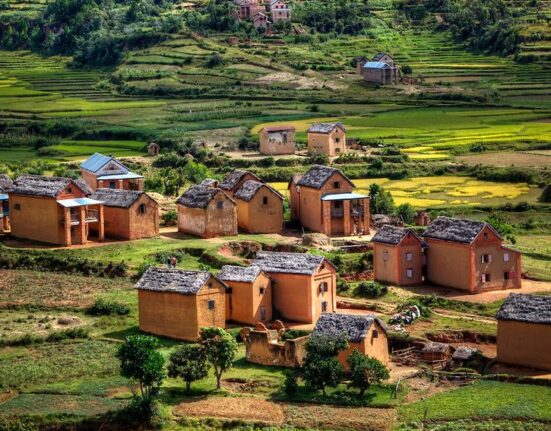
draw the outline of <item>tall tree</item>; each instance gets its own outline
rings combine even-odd
[[[389,370],[378,360],[362,354],[356,348],[354,351],[348,356],[347,361],[349,368],[349,372],[351,381],[350,386],[358,388],[362,397],[366,390],[373,384],[378,384],[389,378]]]
[[[192,345],[184,345],[180,348],[172,353],[170,357],[168,369],[168,375],[171,377],[179,377],[183,379],[186,385],[186,391],[189,392],[191,387],[192,382],[205,378],[208,374],[209,368],[207,363],[206,350],[204,346],[196,344]]]
[[[201,329],[200,342],[204,346],[208,362],[212,365],[216,377],[217,385],[217,389],[221,389],[221,378],[224,372],[225,372],[231,368],[237,351],[237,343],[234,337],[223,329],[215,327],[206,327]]]

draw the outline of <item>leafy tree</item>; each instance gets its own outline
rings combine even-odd
[[[489,224],[503,237],[515,244],[516,240],[513,234],[514,230],[513,226],[509,223],[503,215],[499,213],[491,213],[484,221]]]
[[[201,345],[185,345],[172,353],[169,360],[168,373],[169,377],[179,377],[183,379],[186,384],[186,391],[189,392],[191,387],[191,383],[195,381],[200,380],[208,376],[208,372],[209,368],[207,362],[205,347]]]
[[[124,344],[119,347],[117,355],[120,361],[121,369],[121,376],[128,378],[138,380],[142,400],[148,405],[151,401],[153,396],[157,394],[164,378],[166,377],[164,369],[164,359],[161,353],[157,351],[159,344],[158,340],[154,337],[142,335],[136,335],[127,337]]]
[[[328,335],[319,335],[311,336],[306,345],[306,349],[307,353],[304,361],[303,372],[303,377],[308,387],[314,390],[321,390],[324,395],[326,395],[326,387],[337,387],[344,373],[344,369],[336,357],[339,351],[346,349],[349,345],[344,334],[330,334]]]
[[[408,65],[403,65],[401,68],[402,72],[406,75],[411,75],[413,72],[412,67]]]
[[[406,224],[410,224],[413,223],[416,212],[412,205],[408,203],[400,204],[397,208],[397,215],[399,215]]]
[[[551,184],[549,184],[545,186],[539,199],[541,201],[539,202],[547,203],[551,202]]]
[[[370,203],[370,210],[372,214],[389,214],[393,212],[394,208],[394,202],[390,192],[386,192],[382,187],[375,183],[370,185],[369,189]]]
[[[207,361],[212,365],[216,377],[217,385],[217,389],[221,389],[221,378],[223,373],[231,368],[237,351],[237,343],[233,336],[221,328],[213,327],[206,327],[201,329],[200,340],[205,349]]]
[[[356,348],[348,357],[347,361],[349,368],[349,372],[351,380],[350,386],[353,387],[358,388],[362,397],[366,390],[373,384],[378,384],[389,378],[389,371],[380,361],[362,354]]]
[[[371,16],[369,5],[367,0],[304,0],[295,3],[293,13],[293,20],[308,26],[321,33],[334,33],[355,35],[360,33],[371,26],[370,20]]]

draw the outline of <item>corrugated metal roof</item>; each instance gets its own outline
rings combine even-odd
[[[387,63],[381,62],[376,62],[370,61],[372,62],[366,62],[363,67],[365,70],[365,68],[372,69],[374,68],[377,69],[389,68],[390,67]]]
[[[77,207],[91,205],[95,205],[102,204],[103,202],[88,198],[79,198],[75,199],[66,199],[56,201],[62,206],[68,208]]]
[[[334,201],[347,200],[362,199],[369,198],[369,196],[361,194],[355,193],[336,193],[334,194],[327,194],[323,196],[322,196],[321,200],[324,201]]]
[[[136,174],[132,172],[129,172],[125,174],[119,174],[100,176],[96,178],[99,180],[110,180],[129,179],[136,179],[143,178],[143,176]]]
[[[114,159],[112,156],[106,156],[99,153],[95,153],[81,164],[80,167],[87,170],[91,172],[96,172],[104,166],[109,162]]]
[[[3,201],[8,200],[8,195],[6,194],[0,194],[0,201]]]

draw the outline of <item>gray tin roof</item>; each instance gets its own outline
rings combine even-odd
[[[349,342],[357,343],[362,341],[366,336],[370,328],[376,320],[386,333],[385,325],[376,317],[369,315],[358,315],[334,313],[322,313],[315,326],[313,333],[313,335],[336,335],[345,334]]]
[[[427,238],[466,243],[470,244],[485,227],[488,226],[495,232],[488,224],[484,222],[439,216],[426,228],[421,237]],[[496,235],[500,235],[496,231]]]
[[[352,182],[344,175],[342,171],[331,167],[319,165],[314,165],[295,183],[300,186],[304,186],[319,189],[325,184],[334,173],[340,173],[345,179],[347,181],[354,186]]]
[[[212,199],[219,193],[225,193],[218,188],[210,187],[199,185],[193,185],[177,200],[177,204],[192,208],[206,208]],[[230,199],[229,199],[232,203],[234,202]]]
[[[156,267],[150,267],[142,276],[135,286],[137,290],[146,290],[164,292],[171,292],[189,295],[196,295],[212,276],[209,272],[203,271],[189,271],[185,270]]]
[[[309,133],[319,133],[326,134],[331,133],[331,131],[337,127],[338,127],[345,131],[344,125],[340,122],[336,122],[332,123],[316,123],[311,126],[307,131]]]
[[[314,274],[322,263],[327,262],[332,266],[334,266],[327,259],[322,256],[305,253],[270,252],[259,252],[252,264],[259,267],[267,273],[285,273],[310,275]]]
[[[128,208],[138,200],[141,196],[145,194],[143,191],[126,190],[116,189],[103,188],[101,189],[97,189],[90,197],[93,199],[104,202],[105,206],[110,207]]]
[[[253,266],[245,267],[230,265],[224,265],[221,269],[217,276],[220,280],[225,281],[242,282],[246,282],[250,283],[255,281],[262,272],[261,268],[257,266]]]
[[[499,320],[517,321],[529,323],[544,324],[551,324],[551,296],[542,296],[526,294],[517,294],[513,293],[507,298],[495,317]]]

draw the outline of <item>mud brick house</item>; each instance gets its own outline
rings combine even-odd
[[[284,226],[284,209],[283,207],[284,197],[274,189],[266,184],[253,180],[249,180],[244,182],[234,195],[234,199],[237,206],[237,213],[238,227],[243,230],[249,233],[282,233]]]
[[[289,321],[309,323],[315,323],[322,312],[336,312],[336,267],[324,257],[303,253],[259,252],[252,266],[257,266],[270,276],[272,280],[272,302],[275,315]]]
[[[105,235],[107,238],[131,240],[154,237],[159,235],[159,214],[158,203],[148,195],[141,191],[114,189],[98,189],[89,198],[104,202],[104,221]]]
[[[245,181],[254,180],[254,181],[263,182],[260,178],[250,172],[241,170],[235,170],[229,174],[217,185],[221,189],[231,197],[235,194]]]
[[[84,186],[68,178],[27,175],[22,175],[14,181],[9,191],[9,208],[11,233],[14,237],[67,246],[78,244],[85,244],[89,239],[90,231],[97,232],[97,240],[104,241],[104,227],[103,202],[85,197],[87,193]]]
[[[522,294],[510,294],[497,314],[498,325],[497,334],[497,359],[502,362],[536,369],[551,370],[551,355],[550,351],[551,341],[551,297]]]
[[[272,20],[274,24],[280,21],[291,21],[291,10],[288,4],[281,0],[270,0],[270,9]]]
[[[348,236],[364,232],[369,233],[370,222],[369,203],[369,197],[365,195],[354,193],[355,186],[340,170],[325,166],[315,165],[303,176],[294,175],[288,186],[290,193],[291,211],[292,219],[300,221],[303,227],[315,232],[320,232],[330,236],[342,235]]]
[[[217,277],[228,286],[226,293],[226,320],[246,324],[255,325],[259,322],[268,322],[272,320],[272,293],[271,278],[257,266],[243,267],[227,265],[223,266]]]
[[[445,361],[449,361],[452,356],[452,350],[450,345],[444,343],[434,342],[426,342],[421,352],[421,354],[423,361],[430,363]]]
[[[13,183],[9,176],[3,173],[0,177],[0,233],[5,232],[10,230],[9,215],[9,197],[8,193]]]
[[[266,9],[261,0],[234,0],[235,7],[234,11],[234,15],[239,19],[244,20],[250,19],[255,16],[256,12],[266,12]]]
[[[150,142],[147,147],[148,155],[153,157],[158,155],[160,152],[160,147],[157,143],[153,142]]]
[[[369,83],[383,85],[394,85],[398,83],[400,79],[400,71],[393,58],[389,55],[385,53],[378,53],[371,61],[364,57],[356,57],[356,65],[358,74],[361,75],[364,80]]]
[[[111,156],[106,156],[99,153],[95,153],[80,165],[82,179],[94,190],[101,188],[121,189],[130,190],[143,190],[144,180],[143,176],[133,173],[123,164],[115,158]]]
[[[210,238],[218,236],[232,236],[237,235],[238,231],[237,218],[237,213],[235,201],[228,196],[224,191],[219,188],[197,185],[193,185],[177,200],[178,216],[178,228],[179,232],[186,233],[205,238]]]
[[[430,225],[431,219],[430,215],[428,212],[424,211],[420,211],[415,214],[415,218],[414,221],[416,225],[421,226],[426,226]]]
[[[348,349],[338,353],[338,361],[348,370],[347,358],[356,348],[360,353],[379,360],[386,366],[389,361],[388,337],[384,323],[379,319],[373,316],[367,315],[358,315],[334,313],[322,313],[314,328],[312,336],[337,336],[344,335],[348,341],[349,345]]]
[[[318,123],[314,124],[307,130],[308,142],[308,151],[311,155],[313,153],[326,155],[329,157],[334,157],[346,152],[346,130],[341,122],[334,123]]]
[[[259,134],[260,143],[259,150],[261,154],[270,155],[283,155],[294,154],[296,149],[296,138],[295,140],[296,129],[292,126],[287,126],[282,126],[264,127]]]
[[[424,250],[425,246],[424,241],[416,235],[414,231],[410,229],[388,225],[384,225],[372,239],[373,247],[373,264],[375,280],[398,285],[417,285],[423,283]]]
[[[521,256],[519,252],[504,246],[502,238],[490,225],[484,222],[445,217],[439,217],[429,225],[422,235],[423,240],[427,243],[426,258],[426,278],[428,282],[443,286],[464,290],[470,293],[475,293],[486,290],[521,288]]]
[[[195,341],[199,336],[201,327],[225,327],[225,284],[208,272],[200,271],[187,271],[176,269],[150,267],[143,275],[135,286],[138,291],[139,330],[157,335],[185,341]]]
[[[265,33],[269,33],[271,28],[272,23],[268,18],[268,16],[264,13],[260,12],[256,12],[252,19],[253,27],[258,30],[259,29],[264,29]]]

